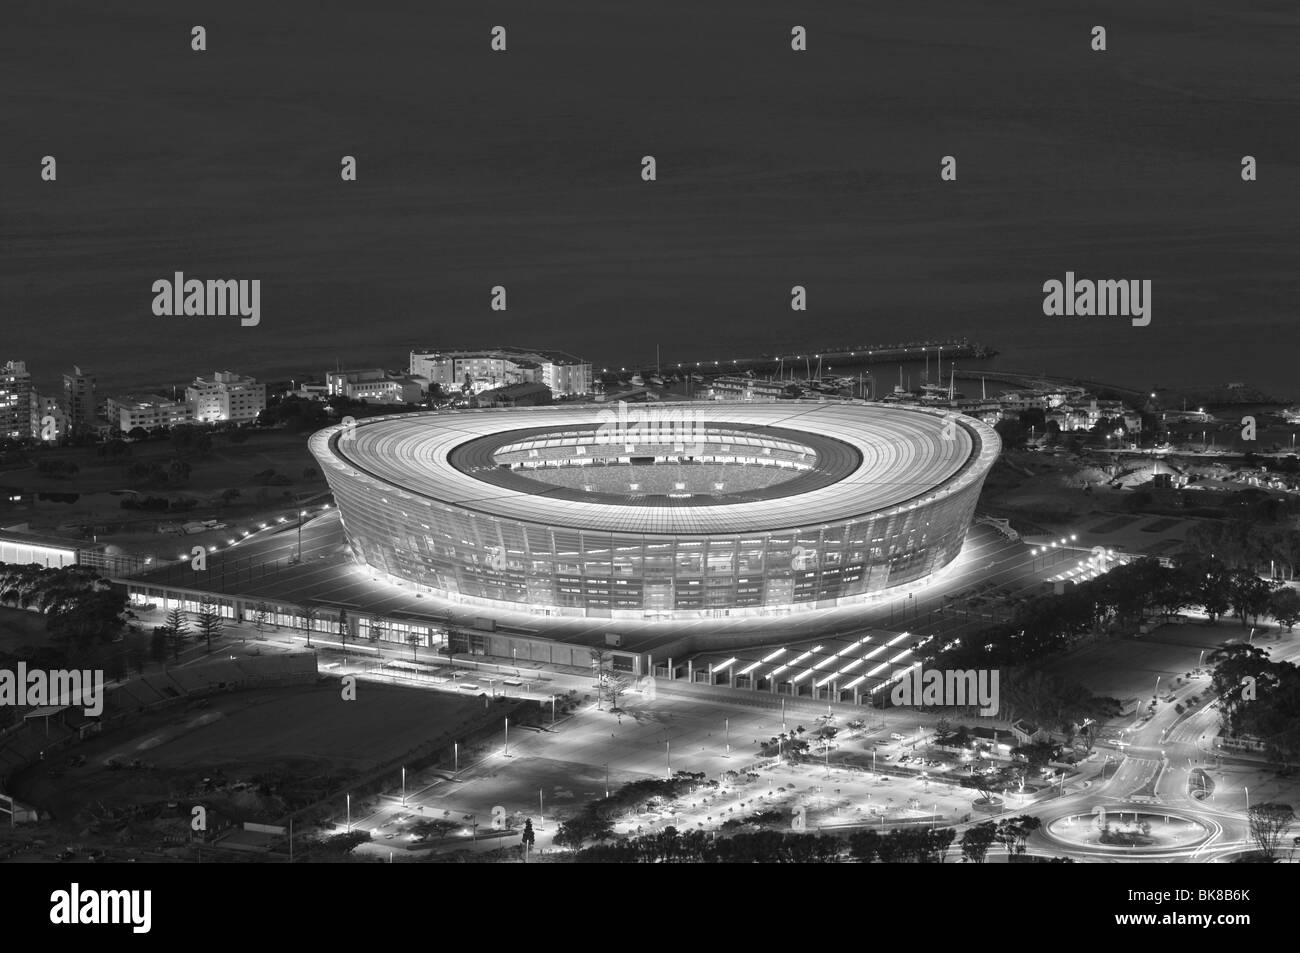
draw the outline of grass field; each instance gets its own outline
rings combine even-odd
[[[46,627],[46,618],[42,615],[24,610],[0,607],[0,652],[13,652],[20,647],[44,644],[48,638]]]
[[[1047,670],[1078,682],[1097,694],[1123,699],[1150,697],[1157,675],[1167,687],[1172,679],[1194,669],[1202,657],[1226,641],[1246,639],[1250,631],[1234,619],[1214,625],[1192,622],[1186,624],[1160,626],[1149,635],[1136,639],[1110,640],[1095,643],[1054,662]],[[1275,659],[1294,649],[1297,636],[1262,627],[1253,642],[1257,646],[1270,649]]]
[[[247,441],[233,444],[225,435],[214,434],[212,451],[185,458],[192,468],[188,480],[162,486],[126,476],[127,467],[134,463],[166,465],[178,455],[169,440],[130,443],[131,456],[112,462],[98,455],[96,448],[43,449],[30,454],[30,465],[16,464],[0,470],[0,524],[28,522],[35,531],[87,524],[124,524],[128,533],[100,534],[102,542],[121,542],[135,531],[151,534],[158,522],[210,518],[238,520],[300,496],[325,491],[326,485],[306,447],[308,433],[281,431],[247,431]],[[131,490],[146,496],[195,499],[195,507],[182,513],[129,510],[121,508],[121,490]],[[42,476],[35,465],[45,460],[74,462],[79,471],[69,479]],[[288,486],[263,486],[252,478],[269,469],[292,480]],[[40,498],[40,494],[76,494],[70,503]],[[220,495],[230,488],[240,492],[233,502],[223,502]],[[7,502],[10,493],[24,495],[21,503]]]
[[[327,777],[338,779],[360,773],[410,751],[432,737],[445,733],[454,738],[456,725],[483,709],[479,700],[368,682],[360,684],[356,701],[342,701],[338,687],[262,690],[219,696],[203,709],[173,709],[147,717],[129,729],[82,745],[77,750],[87,757],[84,766],[66,768],[61,777],[52,778],[40,766],[25,773],[15,787],[23,796],[52,809],[58,819],[72,818],[93,803],[149,805],[172,799],[194,797],[198,781],[222,773],[227,782],[292,772],[296,778]],[[143,770],[111,770],[108,759],[142,760],[154,766]]]

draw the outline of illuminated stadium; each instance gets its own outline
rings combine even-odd
[[[534,613],[636,619],[688,619],[815,610],[871,599],[889,588],[916,583],[954,559],[963,543],[983,482],[1001,446],[994,430],[975,420],[949,412],[885,405],[776,402],[562,406],[405,414],[345,422],[314,434],[310,443],[334,493],[354,559],[390,580],[458,602]]]

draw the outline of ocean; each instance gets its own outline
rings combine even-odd
[[[799,10],[773,0],[620,4],[590,1],[472,3],[229,2],[210,9],[143,0],[123,10],[90,3],[13,0],[0,42],[0,360],[25,359],[41,384],[76,363],[99,376],[102,392],[178,383],[219,368],[272,377],[318,376],[337,365],[404,367],[410,347],[510,344],[566,349],[605,365],[716,359],[829,345],[966,336],[998,348],[997,368],[1084,376],[1137,387],[1244,383],[1295,397],[1300,181],[1294,48],[1300,39],[1300,10],[1286,3],[1077,3],[1012,0],[989,7],[953,0],[882,6],[835,0]],[[190,277],[261,280],[262,323],[245,329],[236,318],[153,316],[151,283],[178,270]],[[1152,324],[1135,328],[1125,318],[1044,317],[1042,284],[1069,271],[1088,278],[1152,280]],[[508,27],[507,52],[489,50],[492,25]],[[206,24],[208,51],[190,50],[192,24]],[[1090,49],[1092,25],[1108,25],[1108,50]],[[790,50],[793,24],[807,26],[808,51]],[[1257,158],[1258,181],[1241,181],[1242,156]],[[807,312],[790,311],[792,286],[806,288]],[[342,156],[357,158],[357,181],[340,180]],[[491,288],[507,288],[507,311],[490,310]],[[57,158],[57,180],[41,181],[42,156]],[[940,180],[942,157],[956,158],[957,180]],[[644,155],[656,157],[657,181],[641,180]]]

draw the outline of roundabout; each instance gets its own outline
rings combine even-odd
[[[1134,805],[1108,809],[1098,805],[1092,812],[1063,815],[1047,823],[1043,830],[1048,838],[1072,848],[1099,854],[1131,855],[1136,854],[1160,854],[1190,850],[1203,844],[1221,831],[1220,825],[1174,810],[1155,808],[1148,805]]]

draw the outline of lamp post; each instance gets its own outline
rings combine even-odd
[[[297,560],[300,564],[302,555],[302,541],[301,534],[303,519],[308,513],[304,510],[300,510],[299,515],[297,531]]]
[[[402,766],[402,805],[405,809],[407,800],[406,795],[406,767]]]
[[[346,795],[347,809],[347,832],[350,833],[351,827],[351,821],[350,808],[351,796],[350,793]]]
[[[729,758],[730,756],[729,731],[729,719],[724,720],[726,735],[726,757]]]

